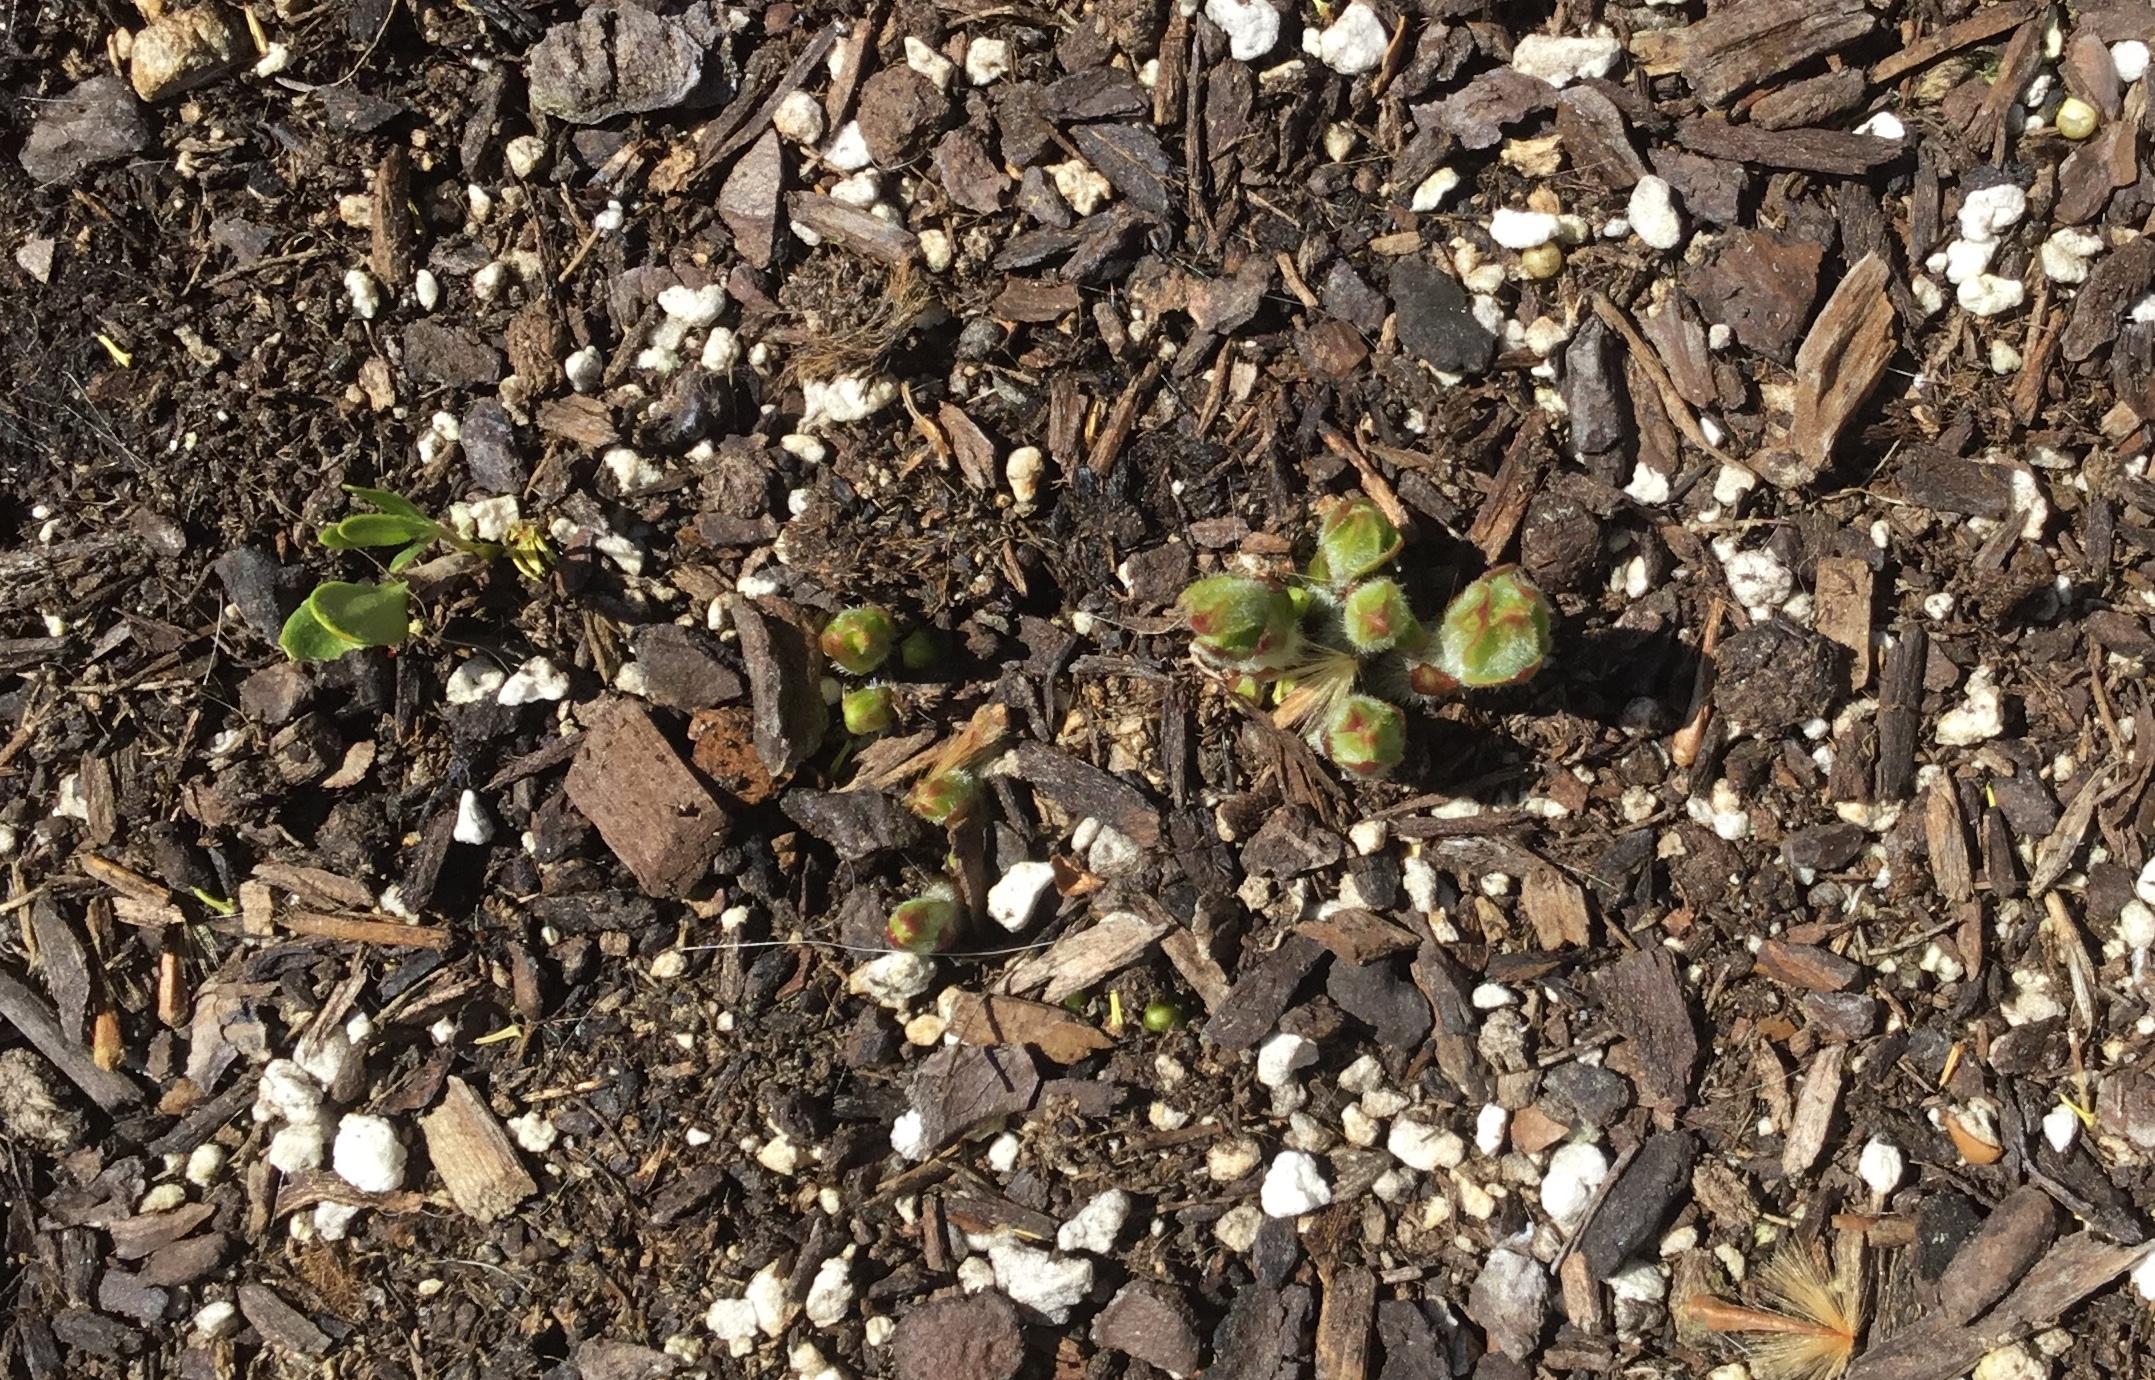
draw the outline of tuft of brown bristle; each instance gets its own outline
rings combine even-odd
[[[1830,1270],[1815,1249],[1793,1246],[1783,1248],[1759,1273],[1759,1290],[1766,1307],[1751,1307],[1703,1294],[1682,1301],[1687,1322],[1709,1331],[1741,1335],[1757,1380],[1839,1380],[1853,1359],[1864,1323],[1864,1298],[1860,1279],[1851,1272]]]

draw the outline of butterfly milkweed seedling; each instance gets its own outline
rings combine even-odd
[[[552,562],[551,546],[533,523],[516,522],[501,544],[462,537],[452,526],[426,514],[416,503],[393,491],[346,485],[345,491],[377,511],[351,514],[318,530],[320,544],[334,550],[398,548],[387,565],[390,575],[401,573],[437,543],[488,561],[506,554],[521,574],[532,580],[542,579]],[[279,647],[294,661],[331,660],[362,647],[398,645],[409,632],[408,587],[399,581],[365,582],[328,581],[316,586],[280,628]]]
[[[1362,777],[1381,777],[1404,756],[1406,721],[1399,704],[1443,699],[1464,690],[1518,684],[1534,675],[1551,651],[1551,608],[1539,589],[1514,566],[1491,570],[1461,590],[1432,625],[1416,615],[1401,584],[1383,572],[1402,550],[1403,536],[1373,502],[1351,497],[1321,504],[1317,549],[1296,584],[1245,576],[1215,574],[1186,588],[1177,605],[1190,626],[1195,657],[1244,693],[1259,682],[1272,685],[1278,700],[1276,718],[1283,726],[1301,728],[1342,769]]]
[[[892,910],[886,924],[886,935],[893,947],[924,956],[943,952],[956,941],[961,927],[962,915],[953,890],[946,882],[930,886],[925,894],[905,901]]]

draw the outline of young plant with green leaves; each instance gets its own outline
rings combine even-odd
[[[930,885],[924,894],[907,900],[893,909],[886,922],[886,937],[895,948],[922,955],[932,955],[945,951],[957,941],[963,924],[963,911],[956,899],[955,889],[946,881]]]
[[[506,553],[520,573],[533,580],[543,578],[551,563],[551,548],[533,523],[517,523],[502,544],[461,537],[450,525],[432,517],[408,499],[390,490],[344,485],[346,492],[377,510],[351,514],[318,530],[318,541],[332,550],[374,550],[397,548],[388,563],[388,574],[401,574],[437,543],[489,561]],[[359,582],[328,581],[316,586],[281,627],[279,645],[293,661],[332,660],[359,648],[396,646],[410,633],[408,585],[399,581]]]
[[[1463,690],[1518,684],[1537,672],[1551,649],[1551,611],[1543,594],[1514,566],[1490,570],[1455,596],[1433,626],[1417,616],[1399,582],[1383,573],[1403,547],[1402,535],[1375,504],[1360,497],[1323,502],[1316,550],[1296,584],[1238,575],[1212,575],[1187,587],[1178,605],[1191,627],[1196,658],[1246,694],[1259,683],[1274,686],[1281,726],[1307,729],[1312,742],[1344,770],[1362,777],[1381,777],[1404,758],[1406,726],[1400,704],[1445,699]]]
[[[882,667],[898,646],[895,622],[887,611],[876,605],[861,605],[842,610],[825,625],[818,642],[827,660],[844,673],[855,676],[869,676]],[[840,699],[841,717],[848,733],[858,738],[888,731],[896,721],[894,693],[887,684],[874,683],[845,690]]]

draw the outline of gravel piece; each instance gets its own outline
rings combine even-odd
[[[1196,1375],[1203,1359],[1193,1313],[1179,1292],[1166,1284],[1149,1280],[1133,1280],[1119,1291],[1095,1320],[1090,1333],[1094,1344],[1135,1358],[1163,1371],[1179,1375]]]
[[[1277,1155],[1268,1170],[1261,1190],[1261,1206],[1268,1216],[1276,1218],[1294,1218],[1325,1206],[1332,1202],[1332,1193],[1314,1156],[1304,1152],[1289,1150]]]
[[[577,19],[554,25],[530,52],[526,72],[532,106],[539,112],[578,125],[596,124],[626,113],[655,111],[678,105],[699,85],[704,47],[686,26],[634,4],[599,4],[584,11]]]
[[[54,100],[31,105],[34,122],[17,158],[31,179],[40,183],[71,181],[94,165],[127,156],[148,147],[152,137],[151,125],[139,101],[120,77],[106,74],[82,82]]]
[[[992,1291],[965,1296],[937,1298],[902,1311],[891,1341],[892,1365],[898,1380],[1012,1380],[1024,1360],[1024,1345],[1017,1309],[1008,1297]]]

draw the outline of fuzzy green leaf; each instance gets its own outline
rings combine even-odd
[[[881,608],[871,604],[844,609],[832,618],[821,633],[820,644],[826,657],[843,670],[854,675],[868,674],[882,665],[896,645],[896,628],[891,616]]]
[[[1312,577],[1342,589],[1390,563],[1404,544],[1400,532],[1373,502],[1361,497],[1333,500],[1322,507],[1317,556],[1310,569]]]
[[[1324,745],[1330,758],[1343,769],[1360,776],[1372,778],[1382,776],[1401,761],[1404,755],[1405,717],[1396,706],[1368,695],[1350,695],[1341,701],[1324,726]]]
[[[886,928],[887,937],[895,947],[923,955],[938,953],[947,948],[956,938],[960,920],[959,909],[952,900],[937,896],[924,896],[903,902],[890,913]]]
[[[1348,593],[1342,602],[1342,623],[1347,638],[1357,652],[1366,655],[1382,652],[1404,643],[1411,644],[1419,632],[1419,625],[1399,585],[1391,579],[1381,578],[1363,582]]]
[[[1514,567],[1492,570],[1468,586],[1447,606],[1437,635],[1436,664],[1443,674],[1470,688],[1501,686],[1520,683],[1536,673],[1552,647],[1551,610],[1540,590]]]
[[[1299,621],[1294,602],[1286,590],[1267,580],[1233,575],[1217,575],[1198,580],[1186,588],[1178,603],[1200,648],[1218,657],[1252,663],[1286,647]]]

